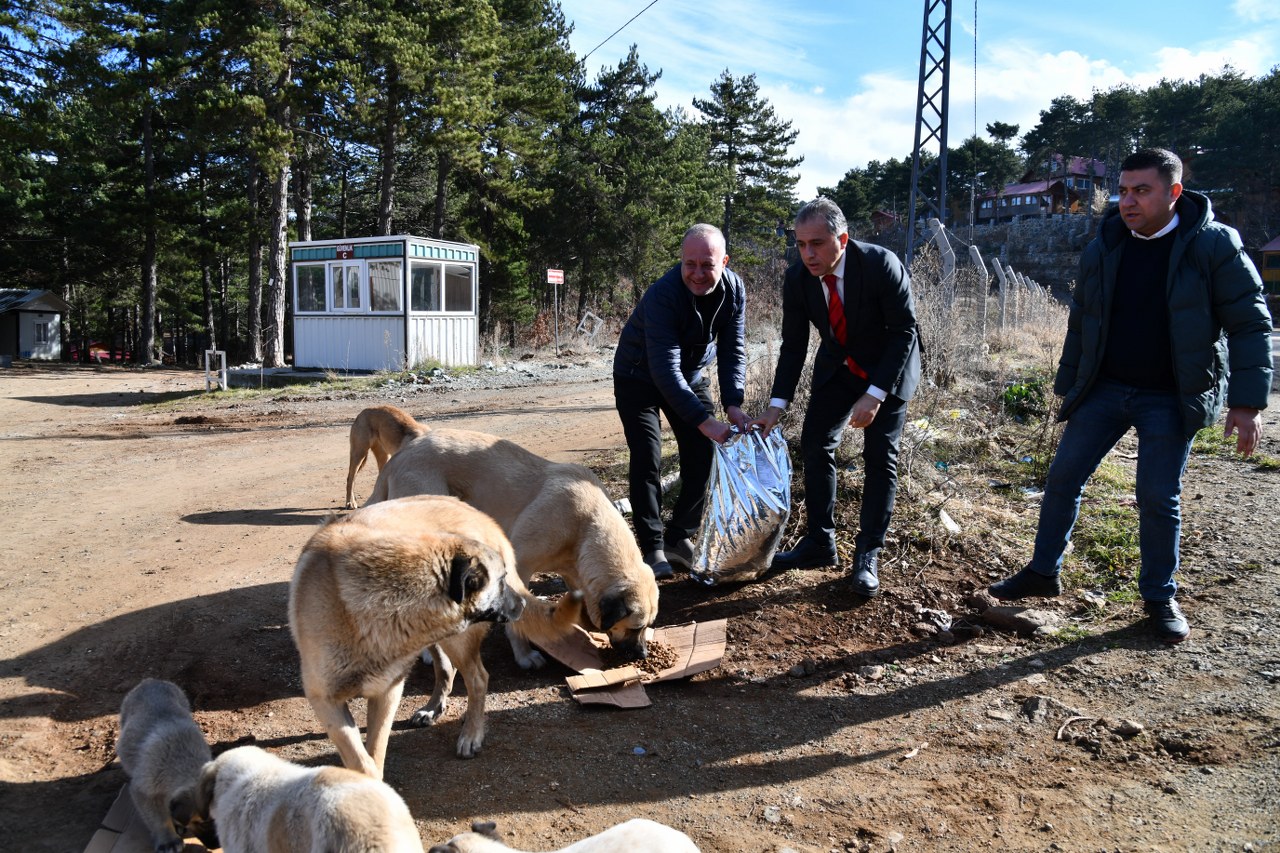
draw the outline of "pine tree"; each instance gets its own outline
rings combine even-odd
[[[710,136],[712,164],[722,170],[723,232],[731,247],[735,238],[750,243],[774,234],[778,223],[787,220],[795,205],[794,191],[799,179],[792,171],[803,161],[803,157],[789,157],[788,152],[798,135],[789,122],[779,121],[772,106],[760,97],[754,73],[735,79],[727,68],[712,85],[710,99],[693,99],[693,106],[703,114]]]

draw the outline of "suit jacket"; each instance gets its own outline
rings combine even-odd
[[[846,354],[868,373],[869,382],[904,401],[910,400],[919,382],[921,371],[919,334],[908,272],[895,255],[882,247],[850,240],[847,245],[843,304],[846,317],[846,345],[841,347],[831,333],[824,285],[799,261],[786,271],[783,287],[783,312],[780,354],[771,397],[792,400],[807,357],[811,326],[817,329],[821,339],[813,367],[813,390],[818,389],[844,368]]]

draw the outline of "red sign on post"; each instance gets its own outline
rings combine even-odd
[[[564,283],[564,273],[562,269],[556,269],[548,268],[547,273],[546,282],[553,284],[560,284]]]

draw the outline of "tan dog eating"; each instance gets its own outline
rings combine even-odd
[[[586,612],[594,628],[607,633],[614,647],[637,658],[646,655],[647,630],[654,624],[658,611],[658,586],[624,518],[612,504],[596,476],[583,465],[551,462],[510,441],[482,432],[435,428],[404,444],[381,471],[368,504],[418,494],[451,494],[494,518],[514,546],[517,570],[526,583],[537,573],[560,574],[570,589],[583,591]],[[542,657],[532,650],[516,624],[507,631],[520,666],[529,668],[541,665]]]
[[[387,461],[406,441],[424,434],[427,428],[401,409],[391,405],[381,405],[364,409],[357,416],[351,426],[349,436],[349,468],[347,477],[345,506],[351,510],[357,507],[353,491],[355,476],[364,466],[371,451],[374,455],[379,471],[384,467]]]
[[[405,803],[391,787],[356,771],[334,767],[309,768],[296,765],[252,745],[230,749],[205,765],[199,785],[201,803],[213,817],[219,829],[223,853],[309,853],[316,851],[342,851],[346,853],[421,853],[423,848],[417,829]]]
[[[530,595],[515,571],[512,547],[494,520],[453,497],[417,496],[364,508],[323,525],[306,544],[296,565],[289,596],[289,626],[300,655],[303,689],[347,767],[381,780],[390,730],[409,669],[422,649],[439,643],[463,656],[465,649],[478,647],[486,622],[528,618],[535,635],[559,630],[550,605]],[[462,669],[469,689],[468,709],[458,747],[459,755],[473,756],[482,743],[484,732],[483,708],[488,678],[476,655],[475,667]],[[360,741],[359,731],[346,703],[357,696],[367,698],[367,746]],[[577,618],[573,602],[561,622]]]

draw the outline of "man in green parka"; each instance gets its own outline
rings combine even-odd
[[[1060,570],[1086,482],[1108,452],[1131,427],[1137,430],[1138,450],[1136,490],[1141,560],[1138,585],[1153,634],[1168,643],[1182,642],[1190,630],[1176,599],[1182,479],[1195,432],[1214,423],[1226,404],[1225,436],[1237,435],[1237,451],[1247,458],[1255,450],[1261,434],[1260,411],[1267,406],[1272,376],[1271,323],[1258,274],[1235,230],[1214,221],[1208,197],[1182,188],[1182,161],[1165,149],[1146,149],[1130,155],[1121,165],[1118,208],[1106,213],[1096,237],[1083,252],[1054,390],[1064,398],[1058,417],[1067,423],[1047,477],[1032,559],[1024,569],[990,587],[990,594],[1003,601],[1061,593]]]

